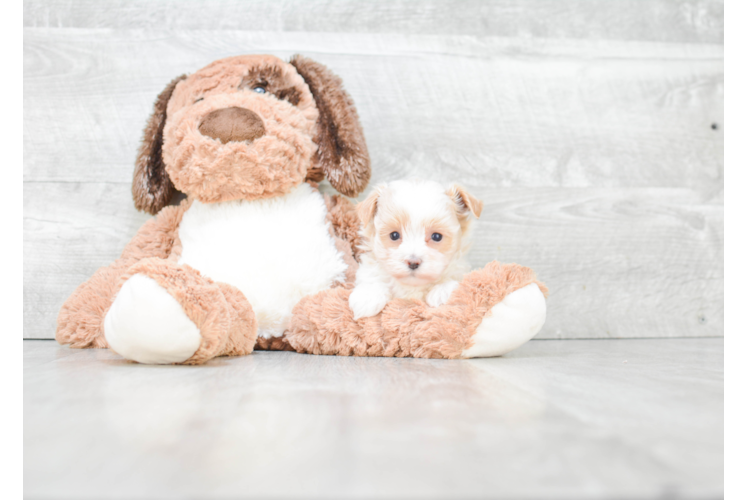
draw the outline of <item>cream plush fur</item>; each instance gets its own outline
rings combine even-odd
[[[532,283],[506,296],[504,300],[495,305],[479,325],[473,338],[473,345],[461,353],[463,358],[500,356],[513,350],[525,343],[537,334],[545,322],[546,314],[545,296],[536,283]]]
[[[117,299],[106,315],[104,326],[106,339],[111,348],[128,359],[147,364],[166,364],[182,362],[190,358],[200,346],[201,338],[199,330],[184,312],[180,304],[155,281],[144,275],[136,274],[125,283],[118,294]]]
[[[374,317],[354,318],[348,302],[362,257],[361,222],[353,205],[343,196],[321,195],[315,184],[325,177],[342,195],[355,196],[364,190],[371,174],[368,152],[357,113],[339,78],[319,63],[297,55],[288,63],[272,56],[249,55],[221,59],[192,74],[174,79],[158,97],[137,159],[132,188],[136,207],[156,215],[143,225],[113,264],[101,268],[75,291],[59,311],[56,339],[73,347],[110,347],[126,358],[143,363],[203,363],[217,356],[247,355],[255,349],[281,349],[318,354],[455,358],[501,354],[531,337],[544,322],[546,290],[528,267],[492,262],[450,285],[450,292],[430,305],[417,297],[390,299]],[[180,192],[186,197],[178,206],[169,203]],[[469,195],[455,193],[468,206]]]
[[[327,211],[322,195],[304,182],[287,194],[278,197],[251,201],[239,200],[211,204],[193,203],[182,219],[179,234],[182,245],[182,253],[178,263],[188,265],[215,280],[231,283],[242,292],[254,309],[258,324],[258,336],[263,337],[281,337],[288,327],[292,309],[301,298],[344,282],[347,266],[330,233],[330,224],[326,221]]]

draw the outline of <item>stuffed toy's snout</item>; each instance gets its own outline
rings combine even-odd
[[[250,110],[239,107],[231,107],[216,110],[209,113],[202,121],[198,129],[200,133],[206,136],[219,141],[223,144],[230,142],[245,142],[249,143],[265,135],[265,129],[262,118],[256,113]]]
[[[181,76],[171,82],[159,96],[145,131],[133,182],[133,197],[137,208],[155,214],[166,205],[177,190],[206,204],[239,199],[252,200],[282,195],[306,180],[318,182],[326,176],[337,190],[348,196],[356,196],[368,184],[370,169],[367,148],[353,103],[343,89],[341,80],[323,66],[309,59],[297,55],[288,63],[275,57],[249,55],[219,60],[188,76]]]

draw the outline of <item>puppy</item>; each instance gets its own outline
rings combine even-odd
[[[445,303],[469,268],[464,258],[468,250],[472,216],[479,218],[484,204],[455,183],[446,189],[436,182],[414,179],[396,181],[378,186],[357,208],[362,225],[361,264],[357,272],[355,287],[349,298],[349,305],[356,319],[377,315],[392,298],[419,299],[434,307]]]

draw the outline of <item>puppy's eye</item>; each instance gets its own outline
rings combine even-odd
[[[436,242],[438,242],[442,240],[442,234],[438,233],[434,233],[431,235],[431,239]]]
[[[399,239],[400,238],[400,234],[396,231],[392,232],[389,236],[390,236],[391,240],[395,241]]]
[[[201,97],[197,98],[194,102],[195,103],[197,103],[205,99],[203,98],[205,97]]]
[[[257,93],[262,94],[266,93],[267,91],[265,88],[260,86],[257,86],[252,89],[252,90]]]

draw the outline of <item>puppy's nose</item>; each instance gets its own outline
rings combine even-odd
[[[199,127],[200,134],[219,140],[223,143],[234,141],[236,142],[247,141],[251,142],[261,137],[265,134],[265,128],[262,120],[259,115],[252,111],[241,107],[232,107],[215,110],[204,117]]]
[[[417,259],[412,259],[406,260],[406,263],[411,270],[417,270],[420,265],[422,261],[421,260],[416,258]]]

